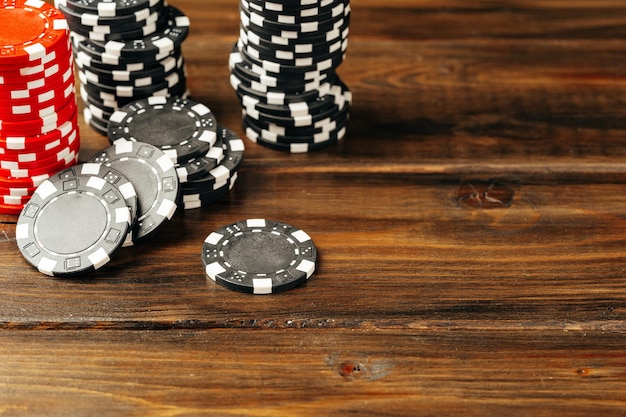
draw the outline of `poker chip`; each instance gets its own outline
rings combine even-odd
[[[206,154],[217,139],[217,122],[211,110],[203,104],[189,99],[183,99],[176,97],[165,97],[161,96],[138,100],[118,110],[109,117],[108,136],[113,143],[119,140],[126,140],[150,143],[158,147],[168,155],[174,163],[181,163]]]
[[[225,150],[222,146],[222,140],[220,140],[210,147],[206,154],[191,159],[183,163],[177,164],[176,168],[177,174],[181,183],[205,177],[210,174],[210,172],[220,164],[224,157]]]
[[[313,274],[316,266],[317,250],[310,236],[305,232],[286,223],[263,219],[248,219],[221,227],[208,235],[202,246],[202,259],[206,275],[217,283],[232,290],[256,294],[269,294],[291,289],[306,282]]]
[[[64,14],[68,22],[80,86],[80,96],[84,104],[84,112],[89,125],[100,134],[107,135],[110,117],[119,109],[134,102],[154,96],[173,97],[183,97],[187,96],[186,79],[187,75],[181,47],[189,32],[189,19],[182,11],[163,0],[54,0],[56,4]]]
[[[130,39],[123,41],[111,41],[107,42],[91,41],[97,51],[117,56],[122,57],[132,57],[139,56],[148,58],[158,56],[164,53],[170,53],[181,46],[182,42],[187,38],[190,23],[188,17],[180,10],[172,6],[166,6],[163,13],[167,13],[167,25],[153,35],[139,39]]]
[[[22,204],[4,204],[0,203],[0,213],[4,214],[15,215],[19,215],[25,206]]]
[[[61,51],[67,48],[67,22],[63,14],[52,6],[43,1],[35,0],[13,0],[9,4],[5,3],[0,7],[0,24],[3,28],[0,37],[0,65],[4,67],[9,66],[32,65],[53,52]]]
[[[200,192],[193,194],[189,194],[183,195],[179,204],[186,210],[192,209],[196,209],[209,206],[225,196],[234,186],[238,177],[238,173],[234,173],[225,184],[224,183],[217,188],[209,192],[204,193]]]
[[[252,141],[263,145],[272,149],[286,151],[292,153],[305,153],[314,150],[322,149],[343,139],[347,130],[343,127],[338,131],[326,134],[315,136],[315,139],[305,142],[294,142],[291,137],[279,137],[275,139],[269,139],[256,129],[249,126],[248,122],[244,120],[244,126],[247,137]]]
[[[336,70],[344,60],[347,49],[351,11],[349,0],[333,0],[315,1],[311,0],[281,1],[239,0],[240,29],[239,36],[229,56],[230,83],[242,105],[242,126],[249,140],[273,149],[291,152],[307,152],[323,148],[342,140],[346,134],[352,95],[348,88],[337,75]]]
[[[77,163],[80,144],[80,137],[78,127],[73,60],[67,21],[60,11],[47,3],[37,0],[14,0],[0,5],[0,24],[3,28],[0,38],[0,188],[10,192],[1,194],[0,213],[9,214],[19,214],[19,209],[23,208],[40,184],[55,173]],[[22,190],[18,197],[13,190]]]
[[[78,154],[80,142],[75,141],[74,142],[65,147],[63,147],[59,150],[54,152],[47,152],[45,157],[41,157],[38,153],[21,154],[14,160],[9,160],[13,155],[9,157],[4,156],[0,162],[0,174],[5,170],[9,171],[24,170],[30,170],[45,167],[53,166],[57,163],[64,163],[67,165],[69,161],[74,160]],[[52,153],[52,156],[48,156],[48,153]]]
[[[133,230],[132,242],[136,242],[153,234],[173,216],[176,210],[179,191],[179,183],[174,164],[168,156],[158,148],[148,143],[118,140],[115,144],[99,152],[91,158],[88,162],[98,163],[117,170],[127,177],[133,184],[138,197],[138,210],[136,226]]]
[[[6,188],[0,187],[0,195],[7,196],[25,197],[29,197],[33,194],[37,187],[33,188],[26,187],[20,188]]]
[[[97,0],[56,0],[57,6],[62,5],[77,12],[86,13],[98,16],[107,17],[114,17],[132,14],[148,7],[153,7],[164,2],[161,0],[113,0],[109,1]]]
[[[228,128],[220,126],[218,129],[218,140],[217,144],[221,144],[223,151],[223,156],[220,162],[213,168],[199,176],[192,178],[185,178],[181,183],[181,202],[185,196],[194,195],[208,196],[215,192],[229,182],[237,173],[240,166],[243,161],[245,147],[243,141],[235,132]]]
[[[16,225],[16,239],[19,249],[26,260],[43,274],[54,276],[74,276],[98,269],[108,263],[113,256],[123,244],[131,223],[130,214],[126,200],[118,188],[103,178],[82,172],[78,167],[73,167],[57,174],[42,183],[36,190],[21,212]]]

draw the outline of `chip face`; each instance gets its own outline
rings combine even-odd
[[[261,219],[248,219],[225,226],[209,234],[203,243],[202,258],[206,274],[214,281],[232,290],[256,294],[268,294],[292,289],[308,280],[315,271],[317,250],[309,235],[302,231],[288,224],[276,221]]]
[[[0,57],[0,65],[9,65],[18,66],[40,60],[52,52],[66,48],[68,39],[68,27],[64,15],[52,6],[43,1],[37,0],[14,0],[3,2],[0,6]]]
[[[108,130],[108,137],[113,143],[119,140],[146,142],[158,147],[170,157],[174,163],[183,163],[191,159],[205,155],[216,142],[217,138],[217,123],[213,112],[205,105],[194,100],[171,97],[156,96],[138,100],[114,112],[109,119]]]
[[[130,214],[127,203],[119,189],[103,178],[81,172],[81,166],[77,165],[53,176],[39,186],[20,214],[16,227],[16,238],[18,247],[25,259],[42,273],[52,276],[74,276],[95,270],[105,265],[123,244],[130,227]]]

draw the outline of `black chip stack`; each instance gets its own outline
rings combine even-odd
[[[152,96],[187,96],[186,71],[181,46],[188,34],[189,20],[183,12],[161,0],[115,0],[111,1],[97,0],[55,0],[55,4],[64,14],[68,22],[80,83],[80,95],[85,104],[84,117],[96,131],[106,136],[109,117],[118,109],[136,100]]]
[[[166,154],[174,165],[180,185],[180,192],[175,204],[185,209],[192,209],[207,206],[228,193],[236,183],[239,167],[243,160],[244,144],[237,134],[228,128],[219,125],[212,111],[202,103],[189,99],[174,97],[153,96],[145,99],[138,100],[120,108],[111,115],[108,126],[108,139],[113,144],[126,141],[148,143],[158,148]]]
[[[263,0],[240,0],[240,36],[230,55],[229,63],[231,84],[241,102],[243,110],[243,127],[249,139],[270,148],[292,152],[306,152],[325,147],[342,139],[345,134],[352,94],[336,73],[336,69],[343,62],[348,40],[350,13],[349,0],[275,0],[271,2]]]

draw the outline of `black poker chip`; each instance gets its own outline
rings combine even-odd
[[[259,115],[266,115],[267,118],[278,117],[293,117],[319,113],[332,107],[335,102],[335,97],[329,94],[310,101],[305,101],[286,104],[288,105],[275,105],[261,102],[261,101],[252,97],[244,95],[240,97],[242,107],[250,116],[254,112],[258,112]],[[260,117],[254,117],[258,119]]]
[[[149,97],[162,90],[171,90],[180,86],[187,78],[181,78],[177,73],[168,80],[162,83],[156,85],[144,87],[137,87],[120,85],[113,87],[101,88],[91,83],[82,83],[82,85],[89,95],[104,103],[107,101],[121,103],[125,98],[131,101],[135,101],[146,96]]]
[[[314,92],[320,89],[323,85],[333,83],[336,76],[335,71],[322,72],[316,73],[320,76],[310,80],[303,80],[296,78],[278,77],[269,75],[264,71],[258,71],[254,68],[241,63],[235,63],[231,68],[231,75],[237,78],[238,82],[247,87],[259,93],[280,92],[289,95],[295,95]]]
[[[272,149],[293,153],[303,153],[323,149],[340,141],[345,137],[346,130],[345,125],[337,130],[329,132],[324,132],[314,136],[313,139],[307,139],[300,137],[274,135],[274,137],[269,138],[255,128],[251,127],[248,120],[244,119],[243,124],[246,135],[251,141],[265,146]]]
[[[313,274],[316,267],[317,249],[311,238],[306,232],[286,223],[263,219],[248,219],[224,226],[210,233],[205,240],[202,247],[202,259],[207,276],[217,283],[232,290],[255,294],[269,294],[292,289],[306,282]]]
[[[293,14],[300,10],[315,9],[322,4],[327,5],[328,1],[319,2],[321,0],[304,0],[288,1],[276,0],[272,1],[266,0],[247,0],[248,4],[257,6],[263,9],[261,10],[276,11],[284,11]]]
[[[238,173],[234,173],[228,180],[217,188],[209,191],[185,194],[181,194],[179,202],[179,206],[186,210],[197,209],[210,206],[227,195],[234,186],[238,177]]]
[[[133,230],[132,242],[136,242],[154,234],[159,228],[170,220],[176,211],[179,192],[179,183],[174,164],[168,156],[158,148],[147,143],[119,140],[113,145],[97,153],[88,161],[114,168],[126,176],[134,184],[139,201],[136,226]]]
[[[217,121],[212,111],[202,103],[189,99],[174,97],[153,96],[145,99],[138,100],[121,108],[110,116],[108,128],[108,136],[110,141],[114,143],[119,140],[126,140],[150,143],[158,147],[170,157],[174,163],[183,163],[189,160],[206,154],[217,139]]]
[[[77,27],[73,28],[74,33],[88,38],[92,40],[103,41],[123,41],[127,39],[133,39],[142,38],[154,34],[161,26],[165,20],[163,17],[158,20],[154,21],[139,22],[139,27],[134,28],[130,27],[126,28],[122,27],[118,28],[110,28],[102,29],[97,27],[95,28],[86,28],[88,29]]]
[[[334,16],[326,14],[318,15],[318,19],[306,20],[293,23],[284,23],[275,21],[271,16],[269,18],[259,13],[240,7],[240,18],[243,25],[257,31],[265,32],[285,37],[284,33],[288,33],[295,38],[297,33],[298,38],[319,36],[323,33],[341,26],[344,24],[344,19],[349,19],[351,9],[347,8],[338,15]]]
[[[188,17],[180,10],[172,6],[167,6],[164,12],[167,13],[167,24],[162,28],[152,35],[141,39],[131,39],[124,41],[114,41],[104,42],[92,40],[91,42],[96,50],[101,53],[108,53],[114,56],[125,57],[141,56],[147,58],[152,58],[172,51],[180,47],[182,43],[187,37],[190,23]]]
[[[218,140],[222,143],[223,153],[223,157],[219,164],[199,178],[189,179],[181,184],[181,191],[182,195],[212,192],[219,188],[238,172],[239,167],[243,161],[245,146],[241,138],[232,130],[221,125],[218,129]]]
[[[122,107],[132,103],[142,98],[143,97],[116,97],[112,95],[101,92],[97,94],[90,95],[84,85],[80,85],[79,90],[81,98],[86,105],[93,105],[110,114]],[[161,96],[170,97],[174,96],[178,97],[185,98],[189,95],[189,92],[184,84],[180,84],[172,88],[168,88],[152,93],[152,96]]]
[[[191,159],[182,163],[177,164],[176,167],[177,174],[181,183],[185,183],[191,180],[199,179],[210,175],[210,171],[217,167],[224,158],[225,151],[223,147],[221,138],[218,138],[213,146],[210,147],[206,154]]]
[[[122,193],[113,182],[90,173],[82,173],[79,165],[56,174],[38,186],[35,192],[20,214],[16,227],[16,238],[18,247],[26,260],[43,274],[54,276],[74,276],[98,269],[108,263],[114,255],[124,243],[132,221],[127,201]]]
[[[166,50],[162,53],[150,58],[146,58],[140,55],[134,56],[126,56],[122,57],[104,52],[98,50],[92,42],[87,39],[79,37],[72,33],[73,42],[76,57],[87,63],[88,66],[110,70],[125,70],[130,71],[150,69],[161,65],[161,61],[169,57],[173,57],[178,58],[182,53],[181,48],[176,48],[172,50]]]
[[[347,111],[319,121],[313,124],[301,127],[290,128],[275,124],[253,119],[247,116],[243,118],[245,128],[249,127],[255,130],[261,135],[261,139],[286,143],[292,142],[296,143],[303,142],[315,142],[322,141],[325,136],[346,126],[349,116]]]
[[[246,58],[240,51],[239,42],[236,42],[233,46],[229,58],[229,69],[232,69],[237,66],[245,68],[261,76],[268,76],[282,82],[292,83],[296,82],[305,83],[309,81],[331,76],[335,69],[331,67],[307,71],[300,68],[298,72],[286,74],[274,71],[275,68],[266,68]]]
[[[291,103],[296,103],[304,101],[313,101],[325,95],[330,91],[331,85],[326,82],[320,85],[319,89],[298,93],[285,93],[280,91],[280,89],[265,91],[255,90],[252,85],[246,85],[245,80],[238,78],[236,74],[231,73],[230,80],[231,85],[239,97],[246,95],[257,99],[265,103],[272,104],[283,105]]]
[[[150,2],[152,5],[147,2],[137,10],[131,11],[116,10],[116,15],[112,16],[108,15],[103,16],[99,14],[93,9],[89,11],[82,10],[75,10],[72,6],[74,3],[61,0],[56,0],[55,5],[65,16],[71,26],[80,25],[86,27],[100,27],[100,26],[113,28],[124,27],[148,20],[152,16],[156,14],[160,14],[164,6],[164,1],[160,0],[155,2]]]
[[[106,137],[107,131],[107,122],[104,120],[97,117],[99,116],[94,115],[92,111],[88,106],[83,109],[83,116],[88,125],[98,133]]]
[[[64,6],[76,12],[92,14],[102,17],[109,17],[126,16],[146,8],[154,7],[163,2],[163,0],[113,0],[109,1],[97,0],[55,0],[56,7]]]
[[[318,6],[316,3],[314,7],[299,7],[291,10],[279,11],[268,9],[266,3],[251,2],[246,0],[240,0],[240,8],[249,13],[254,12],[260,15],[267,20],[285,24],[297,24],[305,22],[318,21],[326,21],[344,12],[346,6],[349,1],[334,1],[327,5]]]
[[[78,68],[85,73],[87,79],[99,84],[113,85],[117,84],[132,85],[136,87],[145,86],[154,83],[158,83],[174,70],[178,70],[180,73],[184,73],[185,61],[181,55],[177,58],[170,56],[159,62],[153,68],[138,70],[107,69],[95,67],[84,63],[78,58],[75,60]]]
[[[241,31],[238,43],[239,48],[245,48],[252,56],[265,57],[265,59],[277,59],[293,65],[300,61],[308,60],[313,61],[320,61],[334,53],[343,52],[347,49],[348,38],[340,38],[333,40],[326,40],[322,43],[317,44],[313,43],[305,43],[282,47],[263,40],[262,38],[249,37],[245,31]]]

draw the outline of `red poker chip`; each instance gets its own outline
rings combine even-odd
[[[47,115],[60,110],[70,100],[75,100],[75,85],[73,79],[69,79],[65,84],[49,90],[29,99],[18,99],[10,101],[6,101],[0,100],[0,117],[5,120],[10,121],[19,121],[31,119]]]
[[[69,67],[63,72],[58,73],[46,78],[42,78],[26,82],[22,85],[12,85],[11,88],[4,89],[0,87],[0,100],[5,102],[13,100],[27,99],[32,98],[49,90],[64,84],[69,80],[74,78],[74,71],[73,67]]]
[[[51,53],[41,64],[12,69],[8,69],[0,65],[0,88],[5,89],[16,89],[28,82],[43,78],[48,78],[56,74],[62,73],[68,68],[73,65],[73,57],[72,50],[70,49],[62,53],[62,55],[56,52]]]
[[[10,136],[14,135],[33,136],[50,132],[58,128],[64,123],[72,118],[76,114],[77,108],[76,102],[70,100],[66,105],[57,112],[49,115],[25,121],[16,121],[14,122],[0,121],[0,136]]]
[[[30,196],[34,193],[37,188],[38,187],[26,187],[18,188],[20,187],[12,188],[6,188],[0,187],[0,195],[9,196],[21,197],[22,196]]]
[[[35,178],[44,175],[49,175],[73,165],[78,162],[78,152],[73,151],[63,159],[59,161],[55,161],[51,164],[30,169],[4,169],[0,168],[0,176],[16,178]]]
[[[46,155],[51,155],[77,142],[79,147],[80,142],[78,135],[78,127],[76,127],[66,135],[61,137],[57,137],[46,143],[37,143],[37,147],[33,145],[25,149],[15,150],[3,148],[0,147],[0,160],[21,162],[25,162],[44,159]]]
[[[61,12],[49,4],[39,0],[14,0],[10,2],[11,7],[6,7],[0,8],[0,26],[2,30],[0,34],[0,65],[13,65],[26,64],[43,58],[53,51],[63,50],[69,38],[67,21]]]
[[[0,175],[0,188],[27,188],[38,187],[44,181],[50,177],[50,173],[43,174],[33,177],[18,178],[12,177],[7,177]]]
[[[4,149],[6,153],[12,152],[33,151],[38,151],[45,150],[51,146],[55,146],[55,142],[67,138],[74,132],[78,132],[78,126],[76,116],[63,123],[60,127],[44,134],[34,135],[0,135],[0,147]]]
[[[0,136],[0,146],[8,153],[30,152],[43,151],[55,145],[55,142],[59,140],[63,141],[64,138],[69,138],[73,131],[78,130],[78,121],[75,117],[63,123],[58,129],[55,129],[45,134],[25,136],[21,135]]]
[[[24,204],[14,205],[10,205],[0,204],[0,214],[19,215],[21,212],[24,206]]]
[[[0,157],[0,169],[11,170],[20,170],[24,169],[29,170],[37,169],[54,165],[57,162],[63,161],[71,156],[73,157],[78,154],[80,146],[80,141],[74,141],[73,143],[55,152],[45,155],[37,154],[41,158],[24,161],[10,161]],[[31,156],[35,154],[27,154]]]
[[[0,66],[0,89],[17,89],[29,82],[44,78],[48,78],[56,74],[63,72],[73,64],[73,57],[71,49],[57,53],[56,51],[48,55],[43,59],[41,64],[24,67],[12,68],[5,68],[5,66]]]
[[[30,199],[31,197],[30,195],[26,196],[16,196],[4,195],[0,194],[0,205],[14,206],[22,206],[27,203]]]

